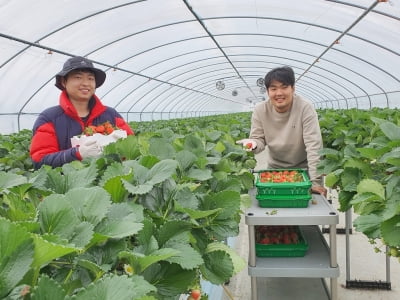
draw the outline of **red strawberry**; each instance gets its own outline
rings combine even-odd
[[[96,132],[99,133],[103,134],[105,131],[105,127],[102,125],[100,125],[96,127]]]
[[[201,293],[202,292],[198,289],[193,289],[191,292],[191,297],[196,300],[200,299]]]

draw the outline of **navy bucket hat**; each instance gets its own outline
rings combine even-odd
[[[106,78],[106,73],[103,71],[99,69],[94,67],[92,62],[86,58],[78,56],[70,58],[64,63],[63,68],[60,72],[56,74],[56,81],[55,86],[59,88],[60,90],[64,90],[64,88],[61,83],[61,79],[65,76],[70,72],[77,69],[87,69],[93,72],[95,76],[96,86],[96,88],[100,87],[104,82]]]

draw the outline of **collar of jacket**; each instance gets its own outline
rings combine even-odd
[[[59,102],[59,104],[65,113],[65,114],[74,119],[80,122],[82,122],[82,121],[77,112],[77,111],[69,99],[67,94],[65,90],[64,89],[60,95]],[[93,95],[90,101],[91,103],[88,105],[91,106],[89,116],[87,120],[87,125],[90,125],[94,119],[100,115],[106,110],[106,106],[103,105],[99,98],[95,95]]]

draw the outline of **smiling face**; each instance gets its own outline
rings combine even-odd
[[[76,101],[77,102],[88,102],[91,98],[95,92],[96,86],[96,82],[94,73],[88,70],[74,70],[67,74],[62,81],[62,85],[64,86],[69,98],[72,102]]]
[[[271,102],[277,112],[282,113],[287,112],[291,107],[293,100],[295,88],[291,85],[285,84],[281,82],[276,80],[272,80],[267,90],[268,95]]]

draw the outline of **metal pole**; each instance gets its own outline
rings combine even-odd
[[[249,266],[254,267],[256,266],[255,242],[255,227],[254,225],[250,225],[248,226],[249,234]],[[251,276],[251,298],[252,300],[256,300],[258,299],[257,292],[257,278],[253,276]]]
[[[332,268],[336,268],[338,267],[337,258],[337,244],[336,229],[336,225],[335,224],[329,226],[330,234],[329,233],[330,243],[330,264]],[[331,288],[331,300],[337,300],[338,293],[337,286],[337,278],[332,276],[330,281],[331,283],[330,290]]]
[[[351,217],[351,213],[350,209],[345,212],[345,224],[346,244],[346,282],[350,281],[350,225],[352,224]]]

